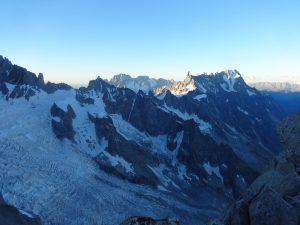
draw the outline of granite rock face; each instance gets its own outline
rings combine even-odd
[[[223,219],[223,224],[228,225],[279,225],[283,224],[288,225],[298,225],[300,221],[300,187],[299,164],[299,157],[300,151],[299,147],[300,129],[300,112],[284,120],[278,129],[285,152],[272,161],[268,169],[260,176],[253,183],[246,191],[231,207],[226,213]]]

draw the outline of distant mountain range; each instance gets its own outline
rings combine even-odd
[[[285,113],[291,114],[296,112],[300,110],[300,85],[296,83],[290,82],[259,82],[257,83],[250,83],[249,85],[255,88],[265,94],[273,97],[276,102],[287,112]]]
[[[276,92],[284,92],[288,93],[293,92],[300,92],[300,85],[296,83],[288,82],[258,82],[254,83],[250,83],[249,85],[261,91]]]
[[[195,85],[187,79],[181,82],[175,82],[174,80],[156,79],[149,78],[148,76],[138,76],[137,78],[133,78],[129,75],[120,74],[113,77],[109,82],[109,83],[118,87],[126,87],[138,92],[138,90],[141,90],[147,93],[147,92],[152,91],[157,94],[161,92],[162,90],[167,89],[173,94],[177,96],[183,94],[187,93],[196,89]],[[300,108],[300,84],[293,82],[253,82],[248,84],[249,86],[254,88],[264,94],[272,96],[277,103],[284,109],[287,114],[291,114],[297,112]],[[214,74],[202,74],[208,76],[214,76]],[[189,86],[184,84],[186,83],[190,84]]]
[[[136,78],[125,75],[119,75],[108,81],[98,78],[89,82],[88,86],[75,89],[66,84],[45,83],[42,74],[36,75],[19,66],[13,64],[6,58],[0,57],[0,187],[4,200],[9,204],[38,216],[44,224],[109,224],[114,225],[133,215],[142,215],[154,218],[176,218],[183,224],[205,224],[209,219],[217,216],[251,183],[267,164],[271,160],[282,150],[276,132],[277,125],[286,115],[279,105],[270,97],[247,85],[238,71],[230,70],[208,75],[204,74],[196,76],[188,74],[184,80],[177,82],[160,79],[156,80],[145,76]]]
[[[158,79],[151,78],[147,76],[139,76],[135,78],[133,78],[129,75],[123,74],[118,74],[120,75],[116,75],[111,79],[108,82],[113,85],[119,88],[123,88],[125,87],[130,89],[136,92],[136,93],[140,90],[146,93],[156,88],[166,85],[168,85],[174,82],[173,80],[169,80],[163,79],[162,78]]]

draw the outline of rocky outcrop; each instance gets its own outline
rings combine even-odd
[[[76,116],[76,115],[73,109],[69,104],[67,107],[67,111],[64,111],[64,110],[60,108],[54,103],[52,107],[51,108],[51,116],[54,117],[51,122],[52,122],[52,127],[53,131],[57,137],[57,138],[61,139],[66,138],[74,142],[74,138],[75,132],[73,128],[72,121]]]
[[[41,225],[41,223],[40,219],[36,216],[30,213],[26,212],[22,210],[18,210],[18,209],[5,203],[1,195],[0,196],[0,225]]]
[[[7,80],[7,76],[10,72],[12,68],[12,64],[8,59],[3,57],[0,54],[0,83],[3,82],[5,82]]]
[[[260,176],[254,182],[240,198],[230,208],[226,213],[222,221],[226,225],[298,225],[300,221],[300,187],[299,164],[300,146],[299,148],[300,134],[300,113],[298,113],[286,119],[279,127],[279,132],[285,152],[283,153],[274,160],[266,171]]]
[[[286,156],[287,159],[292,162],[296,165],[300,164],[300,112],[297,113],[291,116],[282,122],[278,130],[285,150]]]
[[[97,135],[99,144],[103,147],[103,151],[95,157],[95,160],[98,164],[100,168],[117,176],[135,183],[151,185],[151,186],[156,187],[158,183],[158,179],[147,165],[154,165],[154,160],[150,153],[145,152],[142,147],[138,145],[133,141],[127,140],[121,135],[117,132],[110,117],[100,118],[96,118],[90,115],[89,114],[90,119],[95,125],[96,135]]]
[[[54,84],[56,83],[47,82],[45,85],[43,73],[39,73],[38,76],[24,68],[13,64],[7,59],[1,56],[0,57],[0,91],[2,91],[2,94],[7,95],[7,98],[19,98],[24,96],[28,101],[31,96],[34,96],[37,91],[42,90],[50,94],[58,90],[70,90],[72,87],[64,83]],[[3,89],[3,85],[5,82],[14,85],[14,88],[10,94],[7,89]]]
[[[10,72],[8,73],[7,78],[7,82],[12,84],[19,85],[28,85],[36,87],[38,87],[41,85],[39,81],[39,80],[35,74],[28,71],[24,68],[19,66],[13,65],[13,66]]]
[[[48,83],[42,87],[44,91],[45,91],[49,94],[51,94],[58,90],[69,90],[73,88],[69,85],[64,83],[58,83],[58,84],[50,82],[46,82]]]
[[[82,88],[79,88],[76,92],[76,99],[81,105],[88,104],[94,104],[94,99],[89,96],[89,92],[84,88],[80,87]]]
[[[149,217],[130,217],[121,223],[120,225],[180,225],[179,221],[175,220],[166,219],[156,220]]]
[[[29,86],[24,86],[16,85],[12,92],[8,95],[8,98],[18,98],[25,97],[26,100],[29,100],[29,98],[35,95],[37,90]]]
[[[1,83],[0,81],[0,91],[3,95],[7,95],[9,91],[5,83],[3,82]]]

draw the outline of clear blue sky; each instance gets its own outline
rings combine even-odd
[[[246,76],[254,76],[266,80],[280,80],[291,77],[300,79],[300,0],[278,0],[116,0],[15,0],[3,1],[1,2],[0,25],[0,54],[7,57],[13,62],[22,66],[36,73],[43,72],[46,79],[57,82],[64,81],[70,83],[85,83],[99,75],[106,78],[119,73],[127,73],[135,76],[144,74],[156,77],[172,78],[178,80],[183,78],[189,69],[194,74],[205,72],[215,72],[229,68],[236,68]]]

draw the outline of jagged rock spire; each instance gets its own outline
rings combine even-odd
[[[38,80],[40,85],[43,86],[45,85],[43,73],[39,73],[38,76]]]

